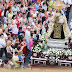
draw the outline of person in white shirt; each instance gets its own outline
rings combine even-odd
[[[50,13],[52,17],[54,13],[51,8],[50,10],[49,8],[49,11],[47,11],[47,15],[49,15],[49,13]]]
[[[5,46],[5,42],[2,38],[2,34],[0,34],[0,48],[1,46],[0,51],[0,56],[2,59],[3,51]]]
[[[29,40],[31,36],[30,37],[30,32],[31,28],[32,27],[28,26],[26,31],[25,34],[25,38],[27,43],[27,47],[29,50]]]
[[[34,25],[31,25],[31,32],[34,32]]]
[[[19,22],[21,23],[23,21],[23,17],[21,13],[19,15]]]
[[[33,21],[31,25],[35,26],[36,20],[37,19],[33,19]]]
[[[10,27],[11,27],[13,35],[14,34],[18,34],[18,30],[17,25],[13,23],[13,19],[11,22],[12,23]]]
[[[16,3],[17,12],[20,12],[20,8]]]
[[[13,15],[17,15],[17,8],[15,4],[14,4],[13,8],[12,6]]]
[[[4,33],[3,32],[1,28],[0,30],[0,34]]]
[[[64,0],[64,2],[67,8],[66,16],[67,15],[66,17],[68,22],[69,19],[69,15],[70,9],[71,2],[72,4],[71,0]]]
[[[37,16],[38,11],[35,10],[37,9],[33,9],[33,13],[32,14],[33,18],[36,18]]]
[[[42,8],[43,9],[46,11],[47,11],[47,8],[46,3],[43,3]]]
[[[72,2],[70,1],[72,0],[63,0],[66,5],[69,6]],[[69,5],[67,5],[68,3]]]

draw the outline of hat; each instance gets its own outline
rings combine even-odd
[[[27,29],[30,29],[32,27],[28,26]]]

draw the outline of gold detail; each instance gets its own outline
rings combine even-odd
[[[55,9],[61,9],[65,7],[63,2],[59,0],[54,1],[54,4],[53,5]]]

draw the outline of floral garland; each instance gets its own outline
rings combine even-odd
[[[42,51],[42,52],[46,50],[46,43],[45,43],[47,32],[44,32],[41,37],[41,39],[43,42],[42,43],[40,42],[34,47],[32,47],[32,51],[38,53]]]
[[[62,49],[58,50],[60,49],[51,48],[46,51],[47,47],[45,46],[47,45],[45,41],[46,39],[47,32],[44,32],[41,37],[41,40],[44,42],[40,42],[34,47],[32,49],[33,52],[40,53],[42,50],[42,53],[46,56],[44,57],[48,59],[49,55],[53,53],[54,54],[56,55],[56,64],[60,58],[63,54],[66,56],[72,56],[72,50],[70,49],[66,50]]]
[[[48,56],[53,53],[54,54],[56,55],[56,64],[60,58],[63,54],[68,57],[68,56],[72,56],[72,50],[71,49],[65,50],[61,49],[63,50],[53,49],[55,48],[51,48],[47,51],[46,56]]]

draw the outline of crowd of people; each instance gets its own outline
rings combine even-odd
[[[42,33],[47,32],[49,25],[51,19],[54,14],[55,10],[53,6],[53,1],[51,0],[27,0],[29,1],[23,0],[23,3],[22,1],[21,3],[22,0],[0,0],[0,67],[5,68],[10,68],[14,67],[17,68],[24,67],[24,63],[26,62],[25,59],[27,54],[29,58],[30,61],[30,56],[31,58],[32,54],[31,50],[34,45],[35,40],[40,39],[42,34]],[[64,2],[65,6],[66,7],[62,9],[67,19],[67,22],[69,18],[69,14],[71,6],[71,2],[68,2],[71,0],[67,0],[67,3],[65,0],[61,0]],[[72,27],[72,21],[70,24],[70,28],[72,28],[71,25]],[[5,54],[5,58],[3,61],[3,57]]]

